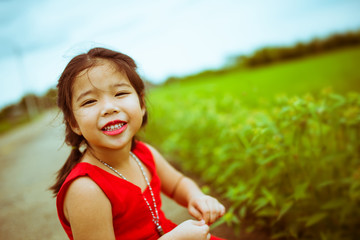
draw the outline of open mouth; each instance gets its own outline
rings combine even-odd
[[[125,125],[125,123],[120,123],[113,125],[110,126],[106,126],[101,130],[106,131],[114,131],[119,129]]]
[[[108,122],[101,130],[107,135],[116,135],[121,133],[126,129],[127,123],[119,120],[114,120],[116,121]]]

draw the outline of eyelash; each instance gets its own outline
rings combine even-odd
[[[118,97],[129,94],[128,92],[119,92],[115,94],[115,97]],[[81,106],[85,106],[89,104],[93,103],[97,100],[88,100],[84,102]]]
[[[97,100],[88,100],[84,102],[81,106],[84,106],[92,103],[96,101]]]
[[[117,97],[128,94],[128,92],[119,92],[114,95]]]

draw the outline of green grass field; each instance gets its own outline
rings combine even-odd
[[[278,63],[253,69],[241,69],[222,74],[212,76],[192,78],[191,81],[180,81],[171,85],[162,87],[150,93],[150,102],[154,98],[161,98],[167,95],[182,98],[182,96],[195,93],[205,97],[217,97],[226,94],[230,94],[238,97],[242,102],[253,105],[265,99],[270,100],[277,94],[298,95],[302,95],[310,92],[316,95],[320,91],[325,88],[331,88],[338,93],[345,93],[349,91],[360,91],[360,47],[344,49],[287,62]]]
[[[360,60],[360,47],[335,51],[324,54],[252,69],[239,69],[220,74],[201,75],[150,90],[148,98],[149,123],[143,132],[145,140],[156,146],[169,159],[180,165],[182,169],[198,176],[210,187],[203,188],[220,196],[228,205],[228,213],[218,222],[231,226],[235,233],[246,234],[253,232],[266,232],[269,239],[360,239],[359,225],[360,203],[360,75],[358,67]]]

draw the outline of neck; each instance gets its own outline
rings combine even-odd
[[[90,146],[88,146],[87,153],[89,158],[95,162],[100,162],[97,160],[100,160],[107,163],[115,168],[121,169],[122,168],[129,165],[130,159],[130,155],[131,145],[129,145],[123,148],[114,150],[112,149],[94,148]]]

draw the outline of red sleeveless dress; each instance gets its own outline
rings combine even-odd
[[[64,200],[66,192],[71,183],[78,177],[87,176],[91,178],[103,191],[110,201],[112,206],[113,224],[116,239],[130,240],[137,239],[144,239],[149,240],[158,239],[159,237],[152,219],[151,213],[143,198],[143,194],[152,206],[152,198],[148,188],[142,193],[139,187],[127,181],[105,171],[97,166],[83,162],[76,165],[72,170],[63,184],[57,196],[56,202],[59,219],[70,240],[73,239],[71,227],[64,214],[63,209]],[[156,171],[155,163],[152,154],[145,144],[141,142],[137,142],[133,152],[149,170],[152,176],[151,182],[150,182],[154,195],[158,210],[160,223],[165,233],[170,231],[178,226],[166,218],[161,208],[161,200],[160,195],[161,187],[161,183]],[[214,240],[219,238],[211,237]]]

